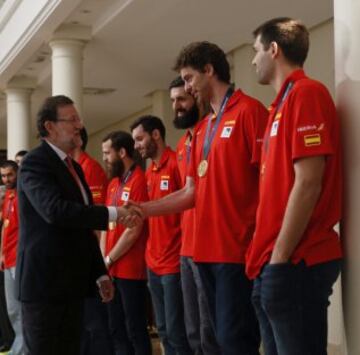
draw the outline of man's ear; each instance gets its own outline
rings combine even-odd
[[[208,75],[209,76],[213,76],[214,74],[214,69],[213,65],[208,63],[208,64],[205,65],[204,69],[204,73]]]
[[[269,48],[271,52],[271,55],[273,59],[277,58],[281,52],[281,48],[279,46],[277,42],[273,41],[270,44]]]
[[[125,158],[127,154],[125,148],[121,147],[118,153],[118,154],[121,159],[124,159]]]
[[[53,126],[54,122],[47,120],[49,121],[45,121],[44,126],[44,127],[49,134],[53,131]]]
[[[160,139],[161,137],[160,131],[158,129],[154,129],[151,134],[151,136],[155,141],[156,139],[156,141]]]

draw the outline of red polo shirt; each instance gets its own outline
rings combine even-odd
[[[18,240],[19,227],[18,214],[18,201],[16,192],[15,188],[11,190],[6,190],[2,211],[3,221],[3,239],[2,243],[3,247],[2,251],[4,258],[4,267],[5,269],[13,267],[16,265],[16,259]]]
[[[207,125],[209,120],[215,121],[211,114],[200,122],[194,133],[192,144],[192,156],[188,174],[195,179],[195,234],[193,258],[197,262],[230,263],[244,263],[247,249],[255,227],[255,214],[258,201],[258,163],[260,159],[261,146],[267,118],[267,112],[261,103],[238,90],[230,97],[211,146],[208,158],[208,169],[205,177],[197,177],[197,167],[202,159],[202,153]]]
[[[119,259],[112,264],[109,270],[110,275],[118,278],[133,279],[146,279],[145,251],[148,234],[148,225],[145,221],[143,229],[138,238],[129,251]],[[107,192],[106,206],[122,206],[126,201],[130,200],[137,202],[143,202],[148,200],[146,181],[145,176],[141,168],[137,166],[129,178],[123,186],[118,178],[114,178],[110,181]],[[123,224],[109,224],[109,228],[106,235],[106,256],[110,252],[122,235],[126,228]]]
[[[179,265],[179,259],[181,243],[180,214],[166,215],[168,216],[152,217],[149,218],[149,237],[146,250],[146,259],[147,265],[155,274],[162,275],[180,272]],[[161,198],[181,188],[182,183],[177,164],[176,153],[167,146],[162,156],[158,165],[154,162],[152,162],[146,172],[146,176],[148,189],[149,199],[154,200]]]
[[[192,257],[193,253],[194,226],[195,212],[195,208],[184,211],[182,214],[181,221],[182,242],[181,245],[180,255],[190,257]],[[176,152],[177,156],[178,166],[182,182],[182,186],[184,186],[186,182],[186,178],[191,156],[191,145],[192,135],[189,129],[180,139],[178,143]]]
[[[82,152],[79,158],[78,162],[81,166],[85,175],[85,179],[89,187],[92,194],[94,204],[103,204],[105,203],[108,180],[106,175],[103,169],[99,163],[94,159],[90,157],[86,152]]]
[[[291,258],[291,262],[297,263],[303,259],[308,266],[339,258],[342,256],[338,235],[334,230],[334,225],[339,221],[341,213],[341,176],[339,126],[339,122],[334,104],[325,86],[318,82],[307,78],[302,70],[295,70],[286,80],[271,107],[262,156],[262,163],[260,183],[260,200],[257,215],[256,231],[247,257],[247,274],[251,278],[258,276],[263,265],[269,261],[276,240],[282,225],[285,211],[295,178],[294,169],[294,163],[297,159],[315,156],[326,156],[326,164],[323,180],[322,191],[301,241],[296,248]],[[276,113],[276,108],[290,81],[294,84],[281,108]]]

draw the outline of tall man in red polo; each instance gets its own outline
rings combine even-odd
[[[230,68],[225,54],[217,45],[207,42],[198,42],[190,44],[183,49],[176,60],[175,70],[179,70],[185,83],[185,89],[189,92],[200,102],[209,102],[213,111],[200,123],[195,131],[192,146],[191,161],[185,188],[159,201],[145,203],[142,208],[145,215],[154,215],[178,212],[195,206],[195,226],[193,258],[198,266],[207,296],[219,346],[223,355],[252,355],[259,354],[259,337],[258,326],[251,302],[252,282],[245,276],[245,255],[255,227],[255,216],[258,199],[258,166],[264,129],[266,124],[267,111],[261,103],[238,90],[234,91],[230,83]]]
[[[309,36],[307,29],[301,22],[287,18],[276,18],[263,24],[254,31],[255,41],[255,56],[253,60],[260,83],[272,86],[278,95],[271,106],[262,154],[260,186],[260,199],[257,215],[256,231],[247,258],[247,274],[255,280],[253,299],[259,321],[266,355],[301,355],[310,354],[327,355],[327,309],[333,284],[339,275],[341,252],[339,238],[333,227],[340,220],[341,194],[341,179],[339,123],[334,104],[328,91],[324,85],[307,77],[302,68],[308,52]]]
[[[181,280],[184,303],[184,312],[186,332],[190,346],[194,353],[200,355],[213,355],[220,354],[211,322],[208,304],[206,298],[197,265],[193,262],[194,227],[195,209],[190,209],[183,212],[181,221],[182,239],[180,255]],[[169,88],[174,116],[173,123],[176,129],[186,129],[185,133],[180,139],[176,149],[179,170],[183,185],[185,185],[187,173],[189,167],[191,154],[191,145],[196,123],[205,115],[203,103],[198,107],[195,99],[192,95],[185,91],[185,84],[180,76],[171,82]]]
[[[24,352],[22,325],[21,320],[21,304],[15,297],[15,279],[16,257],[18,241],[19,226],[18,219],[18,207],[16,187],[17,179],[18,165],[13,160],[8,160],[3,162],[0,168],[1,178],[6,188],[6,192],[2,210],[3,222],[1,241],[0,260],[1,264],[0,267],[4,271],[5,293],[8,315],[15,334],[15,338],[10,350],[12,355],[22,355]]]
[[[181,241],[180,214],[172,214],[167,216],[149,218],[149,237],[146,250],[146,261],[148,268],[148,277],[150,290],[154,307],[157,327],[166,355],[175,354],[179,355],[192,354],[188,344],[184,324],[183,303],[180,280],[180,253]],[[132,135],[135,142],[135,147],[144,159],[149,157],[152,161],[146,172],[147,186],[150,200],[158,199],[180,189],[182,184],[177,164],[176,153],[166,146],[165,139],[165,128],[162,121],[157,117],[149,115],[138,118],[131,126]]]

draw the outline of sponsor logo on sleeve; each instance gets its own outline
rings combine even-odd
[[[315,125],[305,125],[307,126],[302,126],[297,128],[297,132],[304,132],[312,130],[316,130],[317,128],[317,126]]]
[[[319,126],[315,125],[308,125],[302,126],[297,128],[297,132],[300,133],[308,131],[322,131],[324,129],[325,125],[326,124],[322,123]]]

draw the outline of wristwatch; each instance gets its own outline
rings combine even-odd
[[[113,261],[109,255],[108,254],[105,258],[105,262],[107,266],[111,266],[113,262]]]

